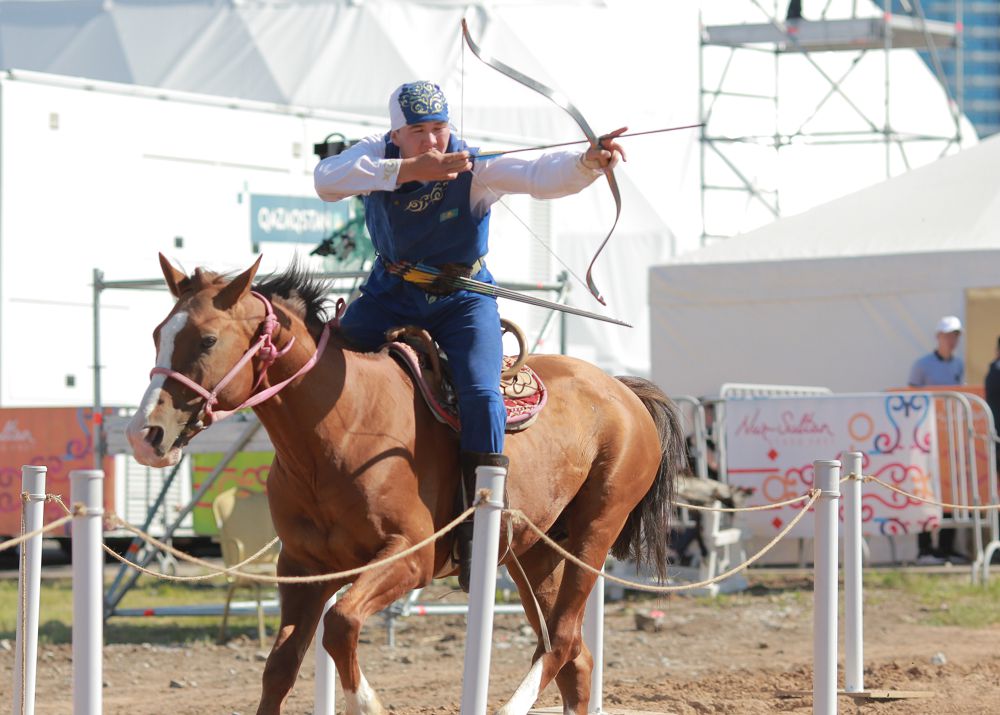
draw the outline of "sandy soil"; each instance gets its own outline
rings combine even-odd
[[[720,603],[702,599],[636,600],[608,604],[606,611],[604,703],[606,713],[637,711],[683,715],[726,713],[745,715],[812,712],[810,697],[778,697],[779,691],[811,690],[812,610],[808,581],[794,579],[777,587],[758,587]],[[927,614],[901,596],[872,603],[866,613],[865,684],[868,688],[930,692],[930,698],[882,702],[840,699],[841,712],[911,714],[1000,713],[1000,628],[937,627],[921,624]],[[224,646],[206,642],[180,647],[110,644],[104,650],[104,712],[110,715],[198,714],[247,715],[255,712],[264,655],[254,638],[242,634]],[[362,670],[385,704],[398,715],[454,713],[459,709],[465,619],[454,616],[411,616],[398,621],[395,647],[389,647],[384,622],[376,616],[365,627],[361,652]],[[526,672],[535,641],[521,616],[497,615],[490,692],[491,703],[502,704]],[[40,650],[36,713],[42,715],[71,713],[71,664],[69,645]],[[311,651],[287,704],[286,713],[312,712],[314,677]],[[13,653],[0,651],[0,702],[10,702]],[[652,610],[663,610],[659,630],[637,630],[636,613],[647,614]],[[554,685],[541,695],[538,706],[559,705]],[[436,596],[459,601],[461,595],[438,590]]]

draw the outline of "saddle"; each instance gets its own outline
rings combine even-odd
[[[409,373],[435,418],[459,433],[461,427],[456,394],[447,365],[447,358],[426,330],[412,325],[388,330],[382,350],[393,356]],[[503,369],[499,386],[507,413],[506,431],[510,433],[524,430],[534,422],[547,400],[547,390],[538,376],[525,362],[527,354],[525,337],[520,328],[509,320],[501,319],[501,328],[518,338],[519,356],[503,356]]]

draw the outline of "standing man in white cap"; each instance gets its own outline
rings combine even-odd
[[[488,465],[506,468],[509,460],[503,454],[506,412],[499,390],[502,355],[501,332],[496,298],[464,290],[452,291],[405,281],[401,268],[411,264],[424,264],[445,273],[493,283],[494,279],[486,267],[490,206],[505,194],[525,193],[542,200],[575,194],[600,177],[604,169],[615,165],[624,152],[614,138],[625,130],[614,131],[597,146],[582,152],[551,152],[530,160],[507,155],[476,160],[479,151],[452,134],[447,101],[439,86],[423,80],[400,85],[389,99],[390,132],[365,138],[342,153],[322,160],[313,172],[317,194],[328,202],[354,195],[363,196],[366,224],[378,256],[359,298],[351,303],[341,321],[341,331],[361,350],[375,350],[383,343],[386,329],[409,324],[425,328],[447,354],[457,394],[461,424],[460,442],[462,477],[456,498],[457,512],[472,504],[476,467]],[[468,521],[455,529],[460,586],[467,591],[471,552],[472,522]]]
[[[958,317],[950,315],[939,319],[936,330],[936,349],[916,360],[911,368],[908,383],[911,387],[940,386],[960,385],[964,383],[964,364],[962,359],[957,353],[957,347],[961,336],[962,324]]]
[[[911,368],[908,383],[911,387],[953,386],[964,384],[964,364],[962,359],[957,353],[957,347],[961,336],[962,326],[960,319],[952,314],[939,319],[936,329],[936,349],[917,359]],[[932,545],[932,533],[926,531],[918,533],[918,552],[917,563],[925,565],[941,564],[948,560],[966,560],[954,551],[955,530],[951,528],[942,528],[939,535],[939,547],[935,550]]]

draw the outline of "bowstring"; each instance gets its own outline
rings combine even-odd
[[[549,254],[552,258],[564,268],[564,270],[583,286],[586,287],[584,280],[560,257],[555,253],[554,249],[532,230],[532,229],[509,205],[489,184],[477,176],[473,176],[473,180],[477,181],[495,197],[497,203],[500,203],[509,212],[511,216],[521,224],[525,229]]]
[[[487,182],[474,173],[472,178],[493,195],[496,203],[500,203],[516,221],[520,223],[524,228],[567,273],[590,292],[589,288],[586,283],[554,250],[550,245],[539,236]],[[465,108],[465,84],[466,80],[465,69],[466,45],[460,32],[459,36],[460,48],[460,101],[461,105],[460,134],[464,142],[466,138],[464,130]]]

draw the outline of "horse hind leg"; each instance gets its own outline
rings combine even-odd
[[[549,621],[551,644],[551,651],[542,655],[532,667],[542,664],[539,692],[554,679],[562,697],[565,715],[588,715],[593,659],[582,638],[582,624],[587,598],[595,583],[597,577],[584,569],[566,562],[562,570],[557,598],[551,609]],[[507,715],[523,715],[523,710],[513,708],[508,711],[500,711]]]
[[[582,637],[582,618],[581,623],[564,642],[566,651],[570,654],[565,662],[555,675],[554,679],[562,700],[564,715],[587,715],[589,710],[594,661],[593,656]],[[537,679],[538,684],[532,704],[544,688],[541,683],[545,675],[545,667],[541,658],[533,663],[532,670],[519,688]],[[523,703],[515,704],[517,692],[509,703],[498,712],[511,715],[523,713]],[[557,656],[553,658],[557,663],[564,659]],[[525,692],[525,701],[529,693]]]
[[[571,568],[546,545],[539,542],[520,557],[527,579],[523,578],[516,568],[509,569],[526,605],[525,612],[530,624],[539,636],[539,644],[534,654],[531,668],[514,693],[499,711],[499,715],[523,715],[528,712],[546,686],[554,679],[563,699],[565,714],[584,715],[588,712],[593,659],[582,638],[582,620],[587,594],[597,578],[592,576],[579,604],[572,598],[568,598],[561,587],[568,569],[580,571],[578,567]],[[542,624],[532,603],[532,593],[537,600],[545,622],[544,627],[550,630],[551,651],[545,652],[541,638]],[[584,578],[590,574],[584,571]]]
[[[582,639],[582,623],[587,600],[598,578],[597,574],[628,516],[635,499],[621,496],[620,489],[628,475],[636,472],[634,465],[619,463],[603,473],[602,478],[589,480],[574,501],[575,507],[565,513],[568,533],[564,548],[589,568],[564,560],[555,554],[547,544],[539,543],[529,549],[531,568],[526,568],[529,580],[545,597],[548,607],[543,607],[550,630],[551,652],[537,652],[531,669],[508,703],[499,711],[503,715],[525,715],[544,688],[555,678],[564,702],[564,712],[576,715],[587,715],[593,659]],[[529,603],[530,596],[518,583],[524,602]],[[609,497],[606,490],[609,484],[617,498]]]
[[[593,655],[580,635],[579,654],[567,662],[557,674],[555,680],[564,704],[564,714],[569,715],[586,715],[589,711],[590,699],[594,665]]]

